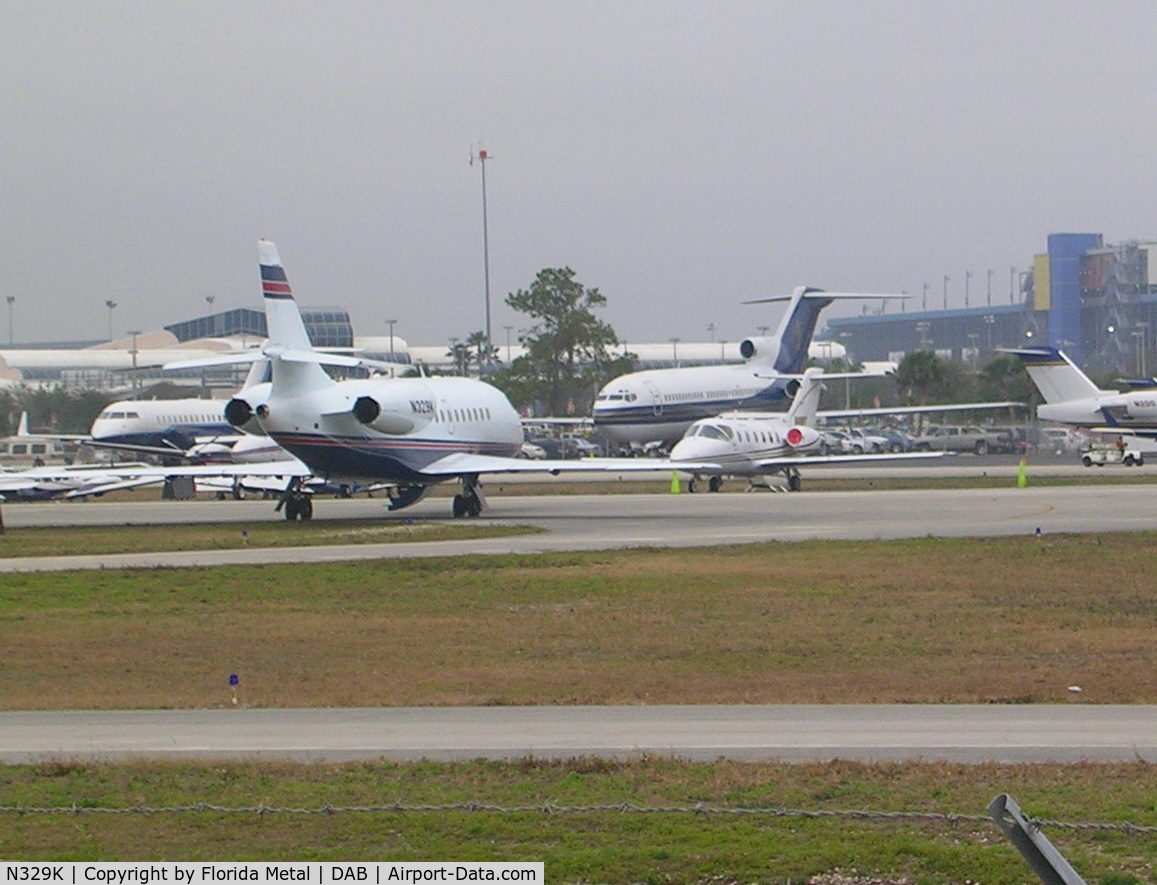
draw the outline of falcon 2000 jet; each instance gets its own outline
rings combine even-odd
[[[372,378],[336,381],[321,366],[374,366],[373,362],[356,357],[313,350],[275,245],[263,239],[259,244],[260,268],[269,339],[260,351],[171,364],[166,368],[182,368],[269,359],[272,382],[257,393],[242,391],[225,406],[225,418],[239,429],[255,421],[266,435],[305,465],[312,477],[338,484],[378,483],[389,486],[391,511],[417,503],[433,485],[457,477],[462,491],[453,498],[453,516],[479,516],[487,503],[478,477],[487,473],[540,472],[653,471],[664,467],[631,459],[586,459],[578,461],[532,461],[516,458],[524,439],[520,417],[502,392],[483,381],[458,377]],[[279,503],[288,519],[312,517],[311,496],[301,477],[293,477]]]

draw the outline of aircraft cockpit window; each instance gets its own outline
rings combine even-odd
[[[132,420],[136,420],[140,418],[139,413],[135,412],[128,412],[123,416]]]
[[[732,433],[730,429],[724,426],[719,426],[708,424],[700,426],[700,435],[707,438],[728,441],[732,440]]]

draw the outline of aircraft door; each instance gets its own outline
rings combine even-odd
[[[645,381],[644,384],[651,398],[651,406],[653,415],[657,417],[662,415],[663,409],[662,400],[662,396],[656,385],[650,381]]]

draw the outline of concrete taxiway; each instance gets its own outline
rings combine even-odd
[[[349,709],[28,712],[0,714],[0,762],[25,763],[48,760],[114,760],[133,757],[175,760],[193,758],[257,758],[328,762],[373,759],[571,758],[589,756],[624,758],[644,753],[704,761],[721,758],[794,761],[840,759],[879,761],[918,759],[963,762],[1157,761],[1157,706],[1094,706],[794,705],[790,706],[489,707]]]
[[[1008,488],[798,493],[491,496],[491,508],[481,521],[539,527],[541,534],[475,540],[261,549],[0,559],[0,571],[17,571],[131,567],[171,567],[461,555],[477,555],[645,547],[683,547],[768,541],[993,536],[1157,530],[1156,491],[1149,485],[1080,486],[1017,488],[1011,482]],[[9,526],[120,524],[125,526],[174,522],[262,521],[277,518],[269,501],[142,502],[138,503],[27,504],[5,507],[5,521]],[[446,518],[450,503],[444,498],[424,501],[397,514],[387,514],[382,499],[319,499],[315,506],[315,521],[337,518],[377,518],[401,521]]]

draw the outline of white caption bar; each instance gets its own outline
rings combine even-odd
[[[44,862],[0,862],[0,885],[11,883],[41,883],[45,885],[152,885],[159,883],[170,885],[226,885],[230,883],[256,883],[262,885],[273,883],[308,883],[312,885],[375,885],[441,883],[522,883],[526,885],[544,885],[544,862],[481,862],[253,863],[228,862],[210,863],[158,862],[127,863],[111,862]]]

